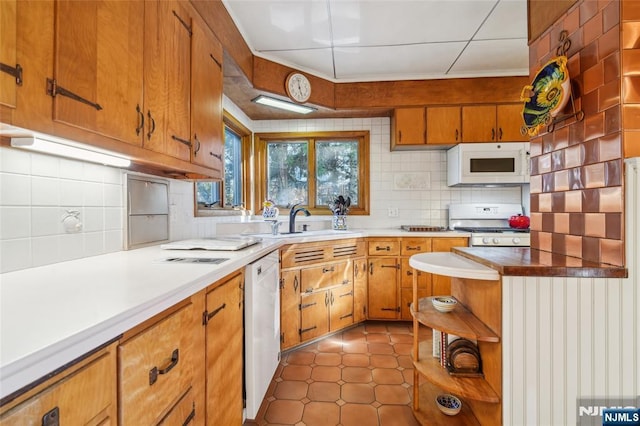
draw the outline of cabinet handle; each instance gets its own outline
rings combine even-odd
[[[335,267],[333,266],[328,268],[323,267],[322,269],[322,273],[334,272],[335,271]]]
[[[43,415],[42,420],[42,426],[59,426],[60,422],[59,407],[58,408],[57,406],[52,409]]]
[[[382,265],[379,267],[384,268],[389,268],[400,269],[400,265],[398,264],[394,264],[396,265]]]
[[[327,293],[329,292],[325,293],[325,306],[328,306],[329,304],[329,293]]]
[[[355,262],[354,267],[354,275],[357,276],[358,276],[358,264],[359,263]]]
[[[402,133],[400,129],[398,132],[398,142],[401,142],[402,140]]]
[[[400,307],[397,307],[393,308],[381,308],[382,311],[391,311],[400,312]]]
[[[293,285],[294,291],[296,291],[297,292],[299,284],[298,281],[298,279],[297,274],[294,278],[294,282]]]
[[[223,304],[211,312],[209,313],[205,310],[203,314],[203,325],[207,325],[209,321],[223,309],[226,308],[226,303],[223,303]]]
[[[499,129],[499,140],[502,140],[503,135],[503,131],[501,127]]]
[[[377,246],[375,247],[376,251],[390,251],[390,246],[380,247],[381,246]]]
[[[53,97],[59,95],[68,97],[74,100],[90,106],[94,108],[99,111],[103,109],[99,104],[88,100],[58,85],[55,79],[47,78],[47,94]]]
[[[408,251],[414,251],[421,250],[421,246],[417,246],[413,247],[409,246],[407,246],[404,248]]]
[[[349,313],[349,314],[344,315],[340,317],[341,320],[346,318],[354,316],[353,315],[353,313]]]
[[[173,135],[170,137],[174,140],[187,146],[190,147],[192,146],[192,143],[188,140],[180,138],[174,135]]]
[[[414,273],[410,270],[407,270],[406,272],[407,276],[412,276],[413,274]]]
[[[198,138],[197,139],[197,134],[194,133],[194,139],[196,143],[196,146],[194,150],[194,157],[198,155],[197,154],[199,151],[201,147],[201,144]]]
[[[15,81],[18,86],[22,86],[23,81],[22,74],[22,68],[19,63],[18,65],[17,63],[15,67],[2,63],[0,63],[0,71],[4,72],[8,74],[9,74],[15,78]]]
[[[373,275],[373,263],[371,262],[370,261],[369,268],[370,275]]]
[[[140,133],[144,128],[144,115],[141,109],[139,104],[137,104],[136,109],[137,114],[138,112],[139,117],[139,121],[140,125],[137,127],[136,128],[136,135],[140,135]]]
[[[214,157],[218,159],[220,161],[222,161],[222,155],[220,154],[216,154],[212,152],[209,153],[209,154]]]
[[[459,131],[457,128],[455,131],[455,141],[458,141],[459,137]]]
[[[152,116],[150,110],[148,110],[148,114],[147,115],[150,121],[150,126],[149,131],[147,134],[147,140],[151,140],[150,139],[156,128],[155,121]]]
[[[173,14],[179,21],[188,32],[191,37],[192,35],[192,29],[190,25],[189,25],[179,16],[175,10],[172,10]]]
[[[299,334],[301,335],[303,333],[313,330],[317,328],[317,326],[313,326],[305,329],[299,329]]]
[[[345,293],[340,295],[339,297],[342,297],[353,296],[353,291],[349,291],[351,292]]]
[[[495,140],[495,128],[492,128],[491,133],[491,140]]]
[[[169,364],[165,367],[161,369],[154,367],[149,371],[149,385],[153,385],[157,381],[158,375],[163,375],[168,373],[178,364],[179,360],[179,349],[175,349],[172,353],[171,360]]]
[[[317,304],[318,303],[314,302],[312,303],[304,304],[300,304],[300,310],[313,306]]]
[[[192,408],[192,410],[187,417],[183,423],[182,426],[185,426],[189,424],[194,419],[196,414],[195,407],[195,403],[194,401]]]

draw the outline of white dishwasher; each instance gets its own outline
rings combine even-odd
[[[246,266],[245,295],[245,376],[246,402],[245,419],[254,419],[257,413],[279,363],[280,355],[280,319],[279,274],[279,252],[277,250]]]

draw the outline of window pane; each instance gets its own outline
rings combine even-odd
[[[197,182],[196,188],[197,194],[197,203],[201,204],[205,207],[220,207],[219,200],[220,202],[219,191],[219,182],[205,181],[207,182]]]
[[[358,156],[358,141],[317,141],[316,146],[316,204],[318,207],[327,205],[334,200],[336,196],[351,197],[351,205],[358,205],[358,165],[359,161]]]
[[[241,140],[240,136],[227,127],[225,127],[225,168],[224,185],[225,197],[224,201],[226,206],[237,206],[243,204],[242,195],[242,167],[241,144]]]
[[[276,205],[285,206],[290,203],[296,202],[304,204],[308,204],[308,146],[306,141],[294,141],[292,142],[271,142],[267,144],[267,198],[273,201]]]

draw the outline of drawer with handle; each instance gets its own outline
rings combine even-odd
[[[369,240],[368,245],[368,256],[396,256],[400,254],[400,241],[395,238],[391,238],[387,239],[381,239]]]
[[[193,322],[194,308],[189,304],[159,322],[119,346],[119,372],[120,416],[121,424],[156,424],[191,386],[193,375],[193,371],[191,342],[195,340],[192,336],[194,329]]]
[[[351,261],[344,261],[335,263],[328,263],[321,266],[311,267],[305,268],[301,270],[301,292],[311,292],[320,289],[353,282],[353,265]]]

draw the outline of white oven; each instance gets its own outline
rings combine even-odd
[[[447,186],[472,185],[497,185],[529,183],[530,169],[529,162],[530,158],[529,143],[523,142],[510,142],[505,143],[461,143],[447,151]]]
[[[471,233],[469,240],[469,246],[514,247],[530,247],[530,235],[529,228],[523,229],[510,228],[509,223],[509,217],[523,213],[522,205],[518,204],[486,203],[461,203],[449,205],[449,229]]]

